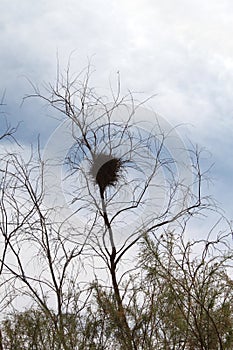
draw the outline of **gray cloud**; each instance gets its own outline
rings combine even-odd
[[[58,50],[61,64],[64,68],[71,51],[76,50],[71,62],[73,69],[78,71],[86,65],[88,56],[94,55],[93,62],[96,67],[96,72],[93,78],[93,84],[107,92],[110,77],[114,83],[116,71],[120,70],[122,79],[122,90],[142,91],[148,96],[154,93],[159,94],[149,105],[174,124],[187,123],[183,130],[183,137],[189,136],[194,141],[206,146],[213,154],[213,161],[217,161],[216,174],[220,188],[215,190],[231,215],[233,210],[228,193],[231,186],[231,176],[233,169],[231,151],[232,147],[233,107],[232,97],[233,85],[233,43],[232,39],[233,5],[230,0],[195,1],[173,0],[120,0],[116,1],[88,0],[84,2],[55,0],[34,2],[26,0],[20,2],[3,0],[1,4],[0,27],[1,56],[0,65],[1,78],[0,91],[7,90],[6,98],[8,118],[14,123],[20,120],[24,121],[19,131],[19,138],[25,142],[32,142],[39,132],[45,142],[58,123],[49,117],[50,113],[42,104],[33,100],[20,107],[23,95],[31,92],[30,86],[26,80],[25,76],[37,84],[54,80],[56,75],[56,54]]]

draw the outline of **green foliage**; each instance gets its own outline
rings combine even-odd
[[[4,349],[19,350],[27,349],[34,350],[56,349],[55,340],[55,330],[53,322],[41,311],[32,309],[27,311],[14,314],[10,315],[7,319],[3,321],[2,327],[3,333],[3,343]]]
[[[135,273],[130,275],[126,284],[121,286],[124,294],[124,306],[128,322],[130,327],[135,350],[168,349],[181,349],[186,350],[203,349],[216,350],[220,349],[229,350],[233,348],[233,299],[232,280],[227,272],[226,264],[229,258],[224,255],[214,256],[208,255],[205,246],[200,259],[192,255],[193,244],[183,242],[169,233],[163,240],[155,240],[145,235],[140,244],[140,252],[138,262],[138,269]],[[52,311],[48,314],[38,309],[32,309],[10,315],[2,322],[3,346],[4,350],[39,350],[47,349],[52,350],[65,349],[82,350],[86,349],[99,350],[125,349],[121,335],[121,318],[113,292],[96,282],[92,286],[92,297],[82,312],[62,314],[62,322],[58,322],[58,318]],[[65,335],[66,348],[62,345],[61,334]],[[62,333],[58,325],[63,327]]]

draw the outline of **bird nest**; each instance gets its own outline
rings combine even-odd
[[[122,160],[120,158],[114,157],[104,154],[99,154],[94,158],[92,166],[90,172],[95,182],[99,187],[101,195],[102,197],[107,187],[114,187],[117,183],[119,179],[121,173],[121,169],[123,164]]]

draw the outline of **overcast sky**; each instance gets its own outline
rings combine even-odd
[[[233,218],[232,191],[233,159],[232,153],[233,143],[233,6],[232,0],[107,0],[87,0],[83,1],[71,0],[10,0],[0,0],[0,42],[1,46],[0,57],[0,95],[6,90],[4,109],[12,126],[18,121],[23,121],[18,131],[18,138],[25,144],[35,141],[39,132],[45,143],[57,125],[53,119],[49,118],[47,110],[34,100],[26,103],[21,107],[22,98],[32,91],[25,77],[40,85],[44,82],[54,82],[56,74],[56,56],[58,52],[61,65],[65,65],[71,52],[75,50],[72,59],[72,67],[77,72],[87,64],[87,57],[93,57],[92,62],[96,69],[93,79],[95,86],[108,89],[110,80],[114,81],[117,71],[120,71],[123,89],[144,92],[146,96],[158,94],[149,104],[173,125],[188,123],[183,127],[182,136],[185,142],[187,137],[209,150],[213,157],[207,161],[216,163],[212,173],[215,185],[210,189],[226,211],[229,218]]]

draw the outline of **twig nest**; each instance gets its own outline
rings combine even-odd
[[[114,157],[104,154],[100,154],[96,156],[95,155],[91,169],[91,174],[93,177],[100,190],[101,195],[102,197],[107,187],[114,187],[117,183],[119,179],[123,163],[121,159],[120,158]]]

